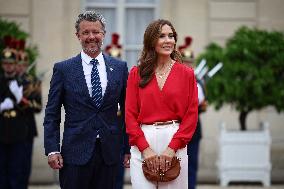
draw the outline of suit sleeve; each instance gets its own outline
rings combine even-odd
[[[44,139],[45,155],[47,155],[51,152],[60,151],[60,133],[61,111],[61,107],[63,103],[63,96],[64,90],[63,81],[63,77],[62,73],[59,68],[59,63],[54,65],[52,78],[50,84],[50,88],[48,98],[48,100],[45,112],[45,116],[43,126],[44,124]]]
[[[123,153],[126,154],[130,154],[130,150],[129,141],[128,135],[126,134],[125,121],[125,103],[126,89],[128,74],[128,70],[126,62],[125,63],[123,71],[123,90],[120,99],[119,103],[120,105],[122,118],[123,134]]]

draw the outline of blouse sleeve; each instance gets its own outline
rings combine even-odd
[[[175,133],[169,145],[168,146],[176,151],[179,149],[184,148],[192,137],[195,131],[197,125],[198,113],[198,101],[197,86],[195,78],[193,71],[190,72],[189,81],[188,102],[189,102],[185,113],[181,120],[178,131]]]
[[[149,146],[148,142],[147,142],[145,137],[143,131],[141,130],[140,123],[138,120],[139,112],[139,87],[138,85],[139,83],[138,68],[134,66],[130,72],[127,83],[126,95],[125,110],[126,130],[126,131],[129,136],[129,142],[131,146],[132,146],[136,145],[141,152]]]

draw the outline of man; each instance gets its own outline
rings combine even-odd
[[[27,170],[26,163],[28,161],[27,157],[28,151],[27,147],[28,141],[28,129],[25,117],[20,107],[21,102],[23,97],[23,87],[18,81],[16,77],[16,71],[17,53],[14,49],[10,49],[6,48],[1,54],[1,66],[3,70],[3,74],[0,75],[0,146],[0,189],[27,189],[28,177],[26,175]]]
[[[188,189],[195,189],[196,187],[197,179],[198,165],[199,151],[199,147],[200,141],[202,137],[202,131],[200,119],[200,113],[205,112],[207,107],[207,103],[205,90],[204,83],[203,81],[197,79],[198,97],[198,120],[196,129],[192,138],[189,142],[187,146],[188,162]],[[194,60],[194,54],[192,49],[191,46],[193,40],[192,37],[189,36],[185,37],[185,44],[178,47],[181,54],[182,55],[183,61],[186,65],[191,67],[194,68],[193,66]]]
[[[105,52],[106,54],[115,58],[121,59],[122,46],[118,43],[119,36],[117,33],[113,33],[112,36],[112,40],[111,44],[105,46]],[[124,151],[122,148],[121,157],[121,162],[118,169],[118,175],[117,173],[116,183],[114,189],[123,189],[124,181],[124,174],[125,170],[124,165]],[[124,124],[124,117],[122,117],[120,109],[120,107],[118,107],[118,110],[117,115],[119,119],[119,124],[122,125]],[[127,142],[128,141],[128,137],[126,137]]]
[[[198,80],[197,79],[198,97],[198,114],[199,112],[197,126],[194,134],[187,146],[188,156],[188,178],[189,176],[188,185],[188,189],[195,189],[197,184],[198,160],[199,156],[199,146],[202,136],[202,131],[200,119],[200,113],[202,113],[206,111],[207,107],[207,100],[206,100],[204,84],[202,81]]]
[[[102,54],[101,48],[105,35],[105,21],[102,15],[92,11],[88,11],[79,15],[75,25],[76,30],[76,34],[81,44],[83,49],[79,55],[70,59],[55,64],[51,81],[44,123],[44,138],[45,152],[48,157],[48,162],[51,168],[56,169],[60,169],[59,174],[60,186],[64,189],[113,189],[116,176],[120,160],[120,152],[123,142],[123,135],[126,129],[119,127],[117,114],[118,102],[124,116],[124,107],[126,83],[128,71],[126,62],[119,61],[106,55]],[[65,109],[65,117],[64,130],[61,151],[60,150],[60,134],[61,106],[63,105]],[[129,148],[126,142],[125,153],[125,165],[129,167]]]
[[[37,135],[37,130],[35,118],[35,113],[39,113],[41,111],[42,107],[41,83],[37,78],[33,76],[28,73],[29,61],[28,54],[24,50],[23,46],[22,50],[18,51],[18,62],[16,67],[16,71],[19,83],[23,86],[23,97],[19,106],[23,115],[24,115],[25,119],[24,123],[28,129],[26,144],[26,156],[25,167],[26,186],[28,186],[28,183],[31,172],[32,159],[33,145],[34,139]]]

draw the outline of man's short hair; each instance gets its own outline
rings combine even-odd
[[[102,24],[104,32],[106,32],[106,25],[105,27],[106,23],[105,18],[100,14],[94,11],[86,11],[83,13],[79,14],[75,24],[76,31],[79,32],[80,29],[79,24],[84,20],[94,22],[98,21]]]

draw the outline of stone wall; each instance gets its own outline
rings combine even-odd
[[[179,36],[179,43],[182,44],[184,37],[189,35],[193,37],[193,48],[196,55],[201,52],[208,43],[213,41],[223,44],[227,38],[231,35],[235,29],[241,25],[254,26],[265,29],[284,31],[284,1],[280,0],[249,0],[245,1],[241,0],[178,0],[174,1],[168,0],[161,1],[160,13],[161,17],[171,20],[175,26]],[[76,17],[82,9],[82,1],[70,0],[0,0],[0,16],[20,23],[22,29],[30,33],[31,37],[29,41],[39,46],[40,54],[37,67],[38,71],[48,71],[43,84],[43,104],[46,104],[53,64],[68,57],[73,56],[80,51],[80,46],[75,35],[74,24]],[[216,164],[218,148],[219,126],[221,121],[225,121],[231,128],[238,129],[238,113],[234,111],[231,107],[227,106],[216,112],[211,106],[201,117],[203,128],[203,138],[201,142],[199,180],[203,182],[217,182],[217,171]],[[249,128],[256,128],[259,122],[264,121],[269,121],[271,126],[272,146],[271,146],[272,170],[272,181],[283,181],[284,175],[284,128],[283,124],[284,120],[284,114],[279,114],[272,108],[268,108],[259,112],[253,112],[248,117],[248,122]],[[42,127],[44,110],[36,116],[39,132],[39,136],[35,141],[33,163],[33,169],[31,182],[38,183],[46,183],[55,182],[57,177],[57,173],[49,169],[43,148],[43,131]]]

